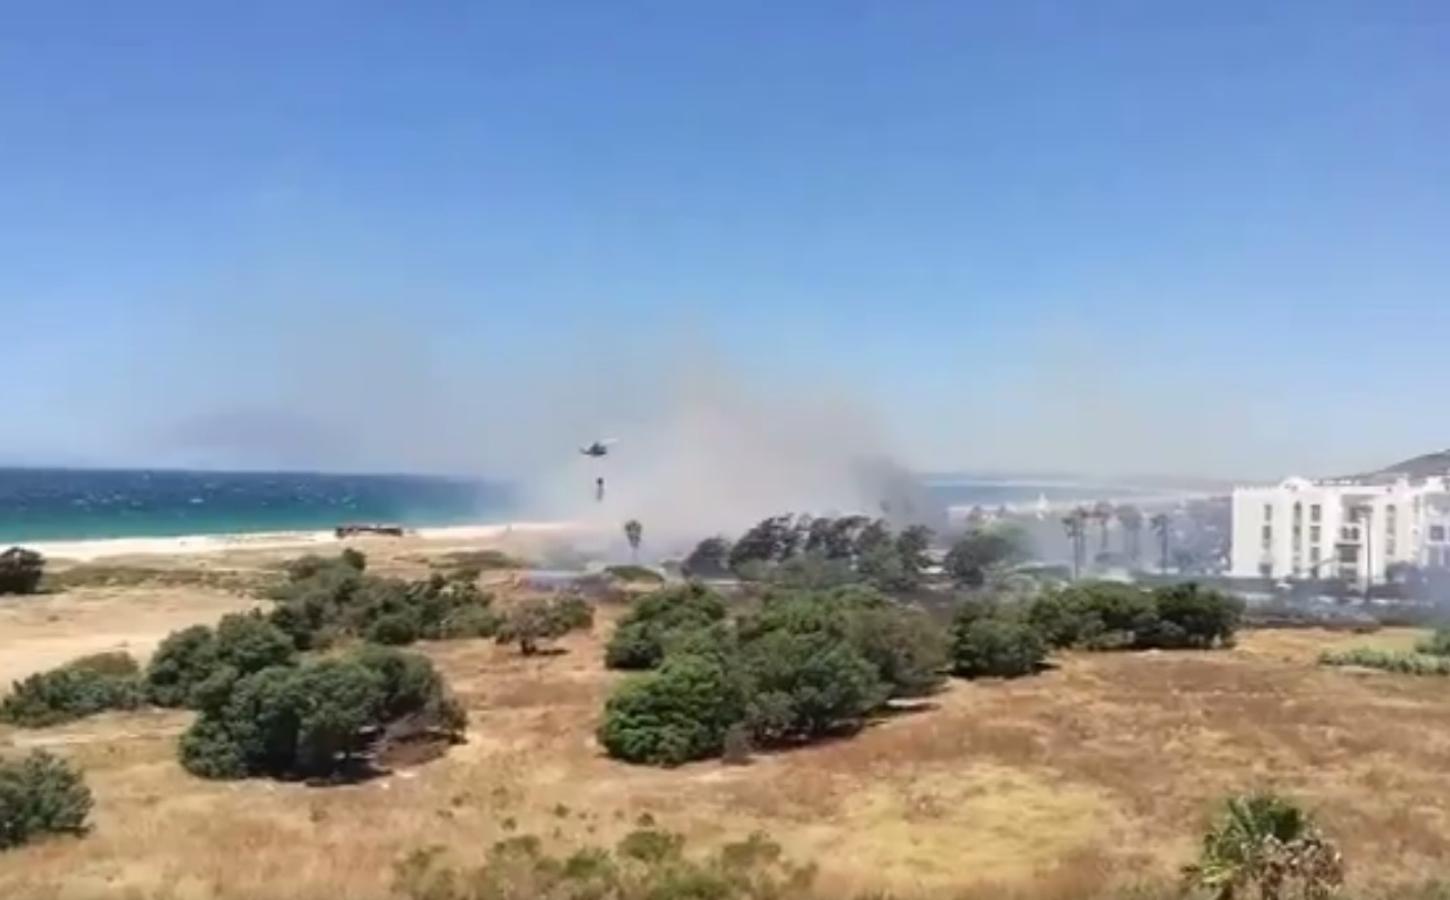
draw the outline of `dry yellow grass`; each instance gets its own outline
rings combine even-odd
[[[1359,644],[1409,645],[1416,635],[1406,630],[1361,636],[1306,631],[1251,633],[1231,652],[1070,655],[1040,677],[1009,682],[955,683],[920,709],[885,718],[853,738],[759,758],[744,768],[708,762],[668,771],[625,766],[603,757],[592,738],[603,701],[616,677],[602,669],[602,641],[614,613],[606,610],[594,634],[568,637],[562,655],[529,659],[482,641],[426,646],[471,711],[470,739],[440,760],[365,784],[325,789],[263,781],[211,783],[188,777],[174,760],[174,740],[187,714],[146,712],[113,716],[39,732],[0,731],[2,744],[49,745],[85,766],[96,796],[95,831],[81,840],[59,839],[0,855],[0,897],[332,898],[385,896],[394,862],[413,849],[438,844],[455,860],[477,862],[492,841],[529,832],[561,848],[617,841],[645,814],[702,848],[764,829],[794,858],[819,862],[824,893],[847,895],[878,889],[910,894],[1065,898],[1118,882],[1170,876],[1190,857],[1204,817],[1227,792],[1270,785],[1304,799],[1346,849],[1353,885],[1368,886],[1427,878],[1450,853],[1450,703],[1443,680],[1327,670],[1313,665],[1321,648]],[[100,624],[84,612],[91,597],[47,598],[57,634]],[[50,655],[24,649],[55,637],[43,628],[15,631],[0,625],[0,659],[18,651],[34,662]],[[219,598],[198,596],[192,619],[216,618],[226,607]],[[140,631],[130,618],[107,634]]]

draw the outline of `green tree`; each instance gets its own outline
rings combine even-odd
[[[44,572],[45,561],[42,555],[35,551],[18,547],[13,547],[0,553],[0,594],[34,594],[38,588]]]
[[[910,577],[920,578],[923,572],[931,563],[928,553],[933,536],[931,529],[922,525],[912,525],[901,531],[895,539],[896,548],[904,569]]]
[[[967,532],[954,542],[944,561],[945,570],[959,586],[981,587],[991,572],[1021,560],[1026,555],[1020,537],[1013,533],[999,529],[980,529]]]
[[[636,519],[630,519],[624,523],[623,528],[626,539],[631,549],[632,562],[638,564],[638,553],[642,538],[643,530],[642,524]]]
[[[746,573],[753,566],[765,566],[783,561],[793,554],[797,541],[797,533],[791,515],[781,515],[763,519],[744,533],[729,550],[728,561],[729,569],[738,574]]]
[[[682,570],[686,576],[692,578],[719,578],[730,574],[729,560],[732,548],[729,542],[723,537],[716,536],[701,540],[682,563]]]
[[[0,850],[20,846],[38,834],[53,833],[81,834],[86,830],[86,821],[92,806],[92,797],[80,773],[63,760],[45,751],[33,751],[26,756],[12,760],[0,760]]]
[[[1343,861],[1336,846],[1322,835],[1309,816],[1295,804],[1274,794],[1262,793],[1229,797],[1220,816],[1205,833],[1198,862],[1185,871],[1194,885],[1211,892],[1219,900],[1231,900],[1252,888],[1262,900],[1279,900],[1285,896],[1319,900],[1331,896],[1343,882]]]

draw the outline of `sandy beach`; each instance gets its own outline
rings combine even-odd
[[[414,529],[401,538],[380,537],[338,538],[332,530],[241,533],[160,537],[134,537],[48,542],[14,542],[56,560],[83,562],[134,556],[188,556],[252,550],[321,550],[356,542],[383,542],[392,545],[421,542],[434,544],[504,540],[513,535],[544,538],[578,532],[580,525],[568,522],[515,522],[500,524],[480,524]]]

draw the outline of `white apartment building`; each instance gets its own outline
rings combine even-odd
[[[1387,567],[1399,562],[1425,567],[1450,568],[1450,475],[1415,477],[1385,473],[1358,478],[1319,480],[1289,478],[1275,486],[1235,488],[1232,500],[1231,574],[1240,577],[1270,577],[1278,579],[1342,578],[1362,588],[1385,580]]]

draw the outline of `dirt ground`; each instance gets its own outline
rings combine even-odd
[[[471,714],[468,741],[440,760],[355,786],[319,788],[263,780],[215,784],[190,777],[176,764],[174,743],[189,714],[151,711],[114,715],[43,731],[0,730],[0,747],[48,746],[82,764],[96,796],[95,829],[83,839],[56,839],[0,855],[0,897],[354,898],[385,896],[395,861],[411,850],[440,844],[456,862],[476,862],[489,844],[513,834],[534,834],[561,850],[614,842],[647,814],[700,849],[765,830],[796,860],[818,862],[826,895],[888,890],[901,895],[1077,897],[1107,885],[1171,877],[1190,857],[1211,805],[1228,792],[1272,785],[1305,801],[1344,848],[1353,885],[1370,886],[1424,880],[1450,855],[1450,684],[1438,679],[1317,668],[1320,649],[1350,645],[1410,646],[1416,634],[1394,630],[1361,636],[1312,631],[1248,633],[1232,651],[1067,655],[1041,676],[1007,682],[956,682],[920,707],[884,718],[853,738],[757,758],[747,767],[708,762],[667,770],[626,766],[604,757],[592,738],[604,699],[617,676],[602,669],[602,644],[619,610],[604,609],[593,633],[569,636],[560,655],[528,659],[481,640],[421,647],[440,665]],[[91,650],[121,647],[143,654],[168,630],[250,605],[246,597],[202,590],[88,589],[0,605],[0,676],[10,678]]]

